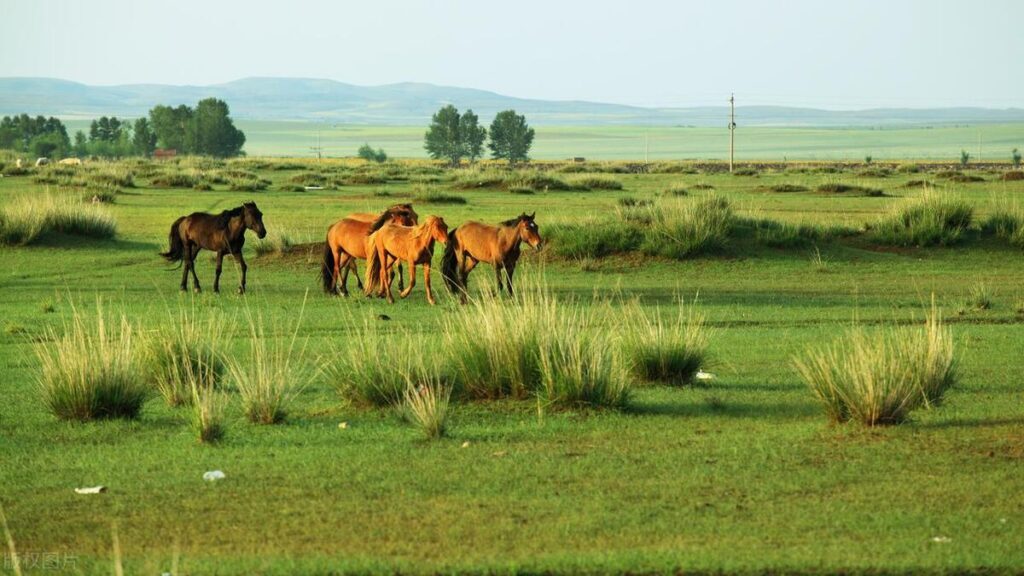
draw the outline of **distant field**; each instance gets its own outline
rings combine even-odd
[[[877,128],[741,127],[736,132],[736,158],[742,160],[862,160],[868,153],[877,159],[924,159],[954,161],[965,148],[974,159],[1007,161],[1013,148],[1024,148],[1024,124],[981,124],[969,126],[949,127]],[[561,159],[577,156],[601,160],[645,159],[645,151],[648,159],[725,159],[728,155],[728,131],[721,128],[618,126],[538,126],[532,156],[536,159]],[[357,148],[364,143],[383,148],[390,156],[398,158],[425,158],[422,136],[427,126],[372,126],[325,124],[296,121],[259,121],[241,120],[236,123],[247,134],[246,152],[251,156],[314,157],[318,129],[324,155],[331,157],[353,156]],[[66,122],[70,132],[88,128],[87,121],[71,120]]]
[[[962,149],[984,160],[1007,160],[1013,147],[1024,148],[1024,124],[1003,124],[958,127],[865,129],[741,127],[736,132],[736,154],[738,159],[755,160],[861,160],[867,153],[878,159],[957,159]],[[572,127],[538,126],[532,156],[537,159],[559,159],[576,156],[592,159],[642,159],[646,156],[651,159],[722,159],[728,157],[728,132],[725,128],[645,127]],[[321,145],[326,156],[351,156],[362,143],[384,148],[393,157],[426,157],[422,144],[425,126],[351,126],[279,121],[242,121],[238,123],[247,135],[246,151],[251,155],[311,156],[320,130]],[[981,139],[981,151],[979,155],[979,134]]]

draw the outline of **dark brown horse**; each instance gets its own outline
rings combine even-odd
[[[447,286],[454,293],[459,293],[461,302],[465,304],[468,275],[479,262],[487,262],[494,266],[500,293],[506,284],[509,294],[513,295],[512,279],[520,254],[520,244],[525,241],[538,251],[542,245],[542,240],[539,234],[539,229],[534,220],[535,213],[530,215],[524,213],[516,218],[503,222],[497,227],[471,221],[463,224],[459,227],[450,231],[449,238],[442,260],[442,275]],[[501,272],[505,273],[504,280]]]
[[[196,256],[202,248],[216,252],[216,274],[214,284],[214,292],[219,292],[219,281],[222,269],[222,261],[225,254],[231,254],[240,265],[241,270],[240,295],[245,292],[247,267],[242,253],[245,229],[253,230],[261,240],[267,235],[262,219],[262,214],[254,202],[247,202],[241,206],[215,215],[199,212],[178,218],[171,227],[169,235],[170,249],[160,255],[171,262],[183,261],[183,269],[181,290],[187,290],[188,275],[191,270],[195,292],[200,292],[200,285],[194,267]]]

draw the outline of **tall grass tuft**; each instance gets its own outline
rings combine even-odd
[[[327,379],[343,398],[362,404],[385,406],[399,404],[409,381],[430,378],[423,370],[422,356],[433,347],[424,338],[403,332],[388,334],[379,334],[367,323],[359,328],[350,320],[346,338],[331,354],[323,369]]]
[[[215,443],[221,440],[225,434],[224,413],[227,402],[226,396],[221,392],[217,390],[211,378],[205,381],[196,380],[190,381],[191,405],[189,417],[189,424],[200,443]]]
[[[539,359],[541,386],[537,397],[542,406],[560,408],[621,408],[628,403],[631,387],[630,377],[621,350],[606,332],[586,330],[589,326],[564,321],[557,332],[551,332],[540,351]]]
[[[225,322],[221,316],[212,316],[203,321],[198,320],[194,309],[190,311],[183,308],[176,317],[168,312],[168,321],[165,328],[152,333],[146,338],[145,361],[152,382],[159,394],[170,407],[189,404],[195,399],[195,388],[218,387],[227,373],[222,350],[225,334]]]
[[[623,350],[632,373],[637,379],[645,381],[657,381],[678,385],[691,383],[697,372],[707,362],[708,331],[704,323],[704,317],[680,302],[674,318],[666,319],[659,308],[652,316],[647,316],[638,303],[634,302],[622,309]]]
[[[415,379],[409,378],[407,382],[407,386],[403,393],[399,409],[403,417],[418,428],[427,439],[435,439],[443,437],[446,433],[448,423],[451,395],[451,388],[443,384],[436,378]]]
[[[76,195],[41,194],[34,196],[21,196],[6,206],[0,213],[0,243],[10,245],[28,245],[46,232],[54,231],[72,235],[77,235],[98,238],[112,238],[116,233],[116,223],[108,210],[100,205],[83,203]]]
[[[927,191],[919,198],[905,203],[897,207],[894,212],[872,227],[870,231],[870,239],[877,243],[887,245],[927,247],[953,245],[960,241],[970,226],[974,210],[968,202],[938,194],[933,191]]]
[[[60,419],[83,421],[108,418],[136,418],[150,392],[135,357],[135,335],[133,327],[123,314],[116,320],[109,317],[98,302],[95,315],[88,315],[72,305],[72,319],[65,324],[63,333],[49,332],[46,341],[39,344],[35,349],[41,365],[38,384],[44,402],[49,410]]]
[[[726,246],[735,218],[729,201],[723,197],[710,196],[694,201],[664,201],[649,207],[651,222],[641,249],[647,254],[664,256],[679,259],[720,250]]]
[[[939,403],[943,395],[958,380],[951,331],[943,325],[934,304],[924,329],[894,329],[887,331],[871,331],[856,327],[846,337],[823,349],[809,350],[800,358],[794,360],[795,366],[823,407],[829,419],[835,422],[855,420],[871,426],[902,423],[914,409]]]
[[[256,424],[275,424],[285,421],[288,406],[313,377],[314,372],[307,360],[306,339],[300,340],[301,314],[293,327],[280,337],[268,332],[261,316],[249,316],[249,353],[241,357],[233,356],[226,359],[227,368],[241,398],[243,411],[249,421]]]

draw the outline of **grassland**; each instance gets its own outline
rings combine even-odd
[[[743,126],[741,118],[736,138],[737,158],[743,160],[862,160],[867,154],[878,160],[925,159],[954,162],[965,148],[975,159],[1007,161],[1013,148],[1020,148],[1023,126],[1010,124],[983,124],[967,126],[844,128]],[[723,118],[722,128],[618,126],[598,127],[536,125],[537,135],[531,156],[541,160],[558,160],[580,156],[596,160],[644,159],[645,153],[650,160],[679,159],[724,159],[728,153],[727,119]],[[325,155],[335,157],[354,156],[357,148],[365,143],[384,148],[389,156],[399,158],[426,158],[423,143],[424,126],[371,126],[302,122],[242,120],[237,125],[247,133],[246,151],[251,155],[296,156],[309,157],[316,154],[310,149],[317,145],[317,132]]]
[[[696,165],[679,165],[685,173],[604,174],[622,183],[623,190],[535,190],[529,195],[456,186],[455,176],[420,162],[387,166],[373,184],[355,184],[352,161],[248,161],[221,167],[181,166],[172,170],[221,170],[207,190],[154,188],[155,167],[135,164],[132,186],[122,188],[106,208],[117,221],[114,238],[90,238],[50,230],[26,246],[0,247],[0,369],[0,497],[17,549],[41,571],[46,554],[56,554],[68,572],[110,573],[114,524],[128,573],[278,574],[344,572],[702,572],[1020,572],[1024,567],[1024,478],[1024,408],[1020,378],[1024,259],[1021,249],[974,229],[955,247],[920,248],[877,245],[862,230],[923,191],[906,183],[922,179],[974,208],[974,226],[1024,194],[1024,181],[1002,181],[997,170],[967,171],[983,181],[958,183],[936,174],[948,166],[872,177],[856,166],[784,165],[738,177]],[[226,348],[239,355],[249,348],[249,314],[261,317],[267,340],[289,340],[298,320],[311,357],[346,348],[362,326],[383,340],[402,330],[425,337],[424,357],[439,354],[442,321],[458,307],[452,297],[428,307],[420,284],[409,299],[390,306],[376,299],[322,297],[317,282],[319,242],[328,224],[352,211],[373,211],[412,196],[425,179],[439,192],[457,192],[467,203],[417,206],[419,214],[440,213],[452,226],[473,218],[493,222],[535,210],[541,232],[592,217],[614,219],[624,198],[660,202],[666,190],[687,191],[679,203],[721,196],[743,217],[850,229],[854,234],[782,248],[736,238],[714,253],[679,260],[634,252],[579,259],[557,257],[557,237],[544,252],[524,255],[519,282],[540,278],[557,297],[595,306],[594,297],[638,298],[641,308],[674,311],[680,297],[693,303],[713,332],[708,345],[715,380],[693,386],[640,385],[624,410],[541,411],[533,399],[454,403],[446,438],[429,442],[391,410],[347,403],[323,378],[311,378],[292,401],[283,425],[250,425],[237,398],[227,406],[224,440],[212,446],[197,443],[186,412],[152,398],[137,421],[61,422],[47,412],[35,381],[40,369],[32,343],[63,327],[75,306],[122,311],[147,334],[184,308],[238,319]],[[842,335],[851,325],[892,326],[923,322],[933,296],[956,341],[961,379],[937,409],[914,412],[905,425],[875,428],[830,424],[792,364],[793,356]],[[257,251],[249,238],[249,295],[178,294],[179,274],[157,256],[175,217],[196,210],[217,211],[256,200],[271,238],[287,236],[290,249]],[[83,195],[29,175],[0,178],[0,207],[42,193]],[[226,170],[242,170],[270,183],[262,191],[234,192]],[[284,191],[307,172],[330,173],[328,190]],[[819,186],[840,183],[884,191],[882,196],[819,192]],[[494,274],[485,265],[470,277],[474,292],[492,287]],[[205,251],[196,264],[207,287],[214,267]],[[109,486],[106,494],[77,495],[74,487]],[[223,469],[227,479],[210,484],[201,475]],[[226,264],[225,287],[237,281],[237,270]],[[991,306],[975,306],[981,284]],[[587,170],[610,172],[618,165],[593,164]],[[619,317],[607,314],[607,331],[617,330]],[[388,141],[369,140],[394,155]]]

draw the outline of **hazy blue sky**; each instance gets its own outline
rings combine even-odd
[[[889,106],[1024,106],[1024,0],[757,1],[747,0],[700,2],[631,0],[611,2],[543,1],[494,2],[472,1],[245,2],[205,0],[92,0],[88,1],[0,0],[0,76],[47,76],[98,84],[150,83],[211,84],[249,76],[318,77],[365,85],[412,81],[479,88],[528,98],[581,99],[644,105],[682,106],[723,103],[732,90],[741,104],[775,104],[845,108]]]

